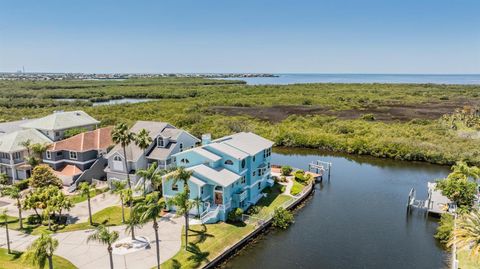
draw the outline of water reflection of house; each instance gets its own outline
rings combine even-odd
[[[61,178],[65,185],[70,185],[85,174],[89,174],[89,177],[84,179],[90,181],[92,178],[99,179],[105,178],[105,174],[104,169],[107,161],[102,156],[107,153],[107,149],[113,145],[111,134],[112,127],[107,127],[81,133],[69,138],[53,143],[43,155],[43,159],[44,163],[48,164],[56,171],[55,173]]]

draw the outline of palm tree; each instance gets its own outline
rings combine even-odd
[[[476,179],[475,180],[480,178],[480,168],[473,166],[471,167],[463,161],[459,161],[461,162],[457,162],[453,167],[452,165],[452,173],[448,174],[448,178],[457,179],[464,179],[466,180],[470,178]]]
[[[146,149],[149,147],[153,140],[152,139],[150,136],[150,132],[145,129],[141,129],[139,133],[135,136],[135,143],[139,148],[143,150],[143,155],[146,159]],[[143,180],[143,195],[145,198],[146,192],[146,182],[147,178],[144,177]]]
[[[195,207],[196,207],[197,211],[197,216],[200,220],[200,206],[201,206],[203,202],[201,198],[198,196],[191,201],[192,202],[192,206]]]
[[[187,191],[187,189],[186,188],[184,192],[179,193],[169,200],[169,205],[174,205],[176,208],[176,215],[179,216],[184,216],[186,225],[185,226],[185,250],[187,250],[188,242],[188,232],[189,228],[188,223],[188,217],[189,211],[193,208],[193,204],[189,199],[189,195]]]
[[[0,216],[1,219],[3,220],[6,232],[7,247],[8,253],[9,254],[11,254],[10,243],[9,235],[8,222],[8,218],[7,211],[5,208],[4,210]]]
[[[160,269],[160,250],[159,245],[158,224],[157,219],[160,215],[162,211],[165,207],[165,203],[161,200],[158,192],[154,192],[146,196],[145,200],[137,205],[137,209],[140,213],[140,221],[145,223],[151,220],[153,223],[153,228],[155,233],[156,243],[157,264],[157,268]]]
[[[113,180],[115,181],[112,181],[112,187],[111,192],[115,194],[119,195],[121,201],[122,217],[122,223],[125,223],[125,217],[124,208],[125,198],[126,198],[124,194],[125,192],[126,183],[122,181],[117,180]]]
[[[28,161],[32,168],[36,166],[42,162],[42,154],[48,149],[48,145],[46,144],[34,143],[36,144],[31,144],[30,143],[29,148],[33,154],[31,157],[29,152],[28,155],[29,153],[29,157]]]
[[[92,241],[96,241],[103,244],[107,245],[107,249],[109,254],[110,264],[110,268],[113,269],[114,267],[113,262],[112,249],[113,251],[112,245],[119,237],[119,233],[116,231],[109,232],[109,231],[105,226],[101,225],[96,228],[95,232],[88,237],[87,242]]]
[[[16,200],[16,204],[18,209],[19,219],[19,225],[20,229],[23,229],[22,209],[22,204],[20,198],[21,200],[22,196],[20,189],[16,186],[13,185],[8,187],[3,190],[2,194],[5,195],[9,196],[12,199]]]
[[[189,200],[190,190],[189,192],[188,181],[194,172],[189,171],[182,167],[178,167],[176,170],[167,175],[166,180],[173,180],[172,184],[175,184],[180,181],[183,182],[184,192],[176,195],[176,196],[169,202],[177,207],[177,215],[184,215],[185,221],[185,241],[187,247],[189,224],[188,219],[188,215],[191,208],[192,208],[192,204]]]
[[[31,261],[33,265],[37,265],[43,269],[48,259],[49,267],[51,269],[53,269],[53,258],[54,252],[58,246],[58,241],[50,236],[48,233],[45,232],[40,235],[40,237],[33,242],[28,248],[25,254],[25,259]]]
[[[136,172],[139,177],[144,179],[143,184],[143,189],[144,197],[146,194],[146,180],[150,181],[152,186],[156,188],[157,188],[161,185],[161,181],[163,176],[166,172],[165,170],[157,170],[157,164],[158,163],[154,162],[147,169],[143,169]]]
[[[81,184],[80,182],[79,189],[80,195],[83,197],[87,197],[88,208],[89,214],[89,224],[93,226],[92,214],[91,209],[91,203],[90,198],[91,200],[91,195],[90,195],[92,191],[95,191],[95,189],[93,186],[86,182],[82,182]]]
[[[130,213],[130,217],[127,223],[125,230],[126,232],[131,234],[132,238],[132,240],[135,240],[135,228],[139,228],[143,226],[143,224],[141,221],[139,212],[137,208],[132,208]]]
[[[454,244],[460,249],[465,248],[469,248],[471,256],[480,257],[480,211],[476,210],[464,215],[457,220],[456,227],[453,232],[453,235],[450,240],[447,246],[450,247]]]
[[[114,143],[119,144],[120,144],[123,150],[124,156],[124,164],[126,172],[127,178],[128,187],[131,189],[131,185],[129,173],[128,168],[127,156],[126,151],[126,147],[132,143],[135,139],[135,135],[129,131],[128,126],[124,123],[118,123],[112,131],[112,139]]]

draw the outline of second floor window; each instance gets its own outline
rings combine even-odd
[[[21,153],[20,152],[16,152],[14,153],[13,154],[13,159],[20,159],[21,157]]]
[[[178,185],[177,184],[173,184],[172,186],[172,190],[174,191],[178,191]]]
[[[245,184],[246,180],[246,178],[244,175],[241,180],[241,184]]]
[[[180,143],[179,148],[180,148],[180,152],[184,151],[183,150],[183,143]]]
[[[158,137],[157,140],[157,146],[160,147],[164,147],[164,141],[162,137]]]
[[[47,159],[51,159],[51,152],[50,151],[46,151],[46,157]]]
[[[69,153],[69,158],[72,159],[76,160],[77,158],[77,152],[71,151]]]

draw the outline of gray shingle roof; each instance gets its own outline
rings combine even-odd
[[[24,120],[15,121],[0,123],[0,136],[6,134],[21,130],[24,129],[20,126],[22,125],[32,121],[32,119],[28,119]]]
[[[154,139],[167,127],[174,127],[165,122],[143,121],[137,121],[130,130],[131,132],[138,133],[140,130],[145,129],[148,131],[151,138]],[[133,141],[129,146],[126,147],[127,161],[137,161],[143,154],[143,150],[136,145]],[[107,154],[107,158],[111,156],[116,153],[120,154],[122,157],[124,154],[121,145],[117,145]]]
[[[41,130],[62,130],[66,129],[98,124],[101,123],[83,111],[68,111],[66,112],[56,112],[47,116],[30,121],[21,125],[22,128],[29,128]]]
[[[50,139],[41,133],[37,130],[33,129],[29,129],[25,130],[22,130],[0,136],[0,152],[12,153],[15,152],[26,150],[26,148],[20,144],[28,140],[33,144],[39,143],[42,144],[49,144],[53,142]]]

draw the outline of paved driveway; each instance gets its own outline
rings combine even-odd
[[[90,230],[60,233],[54,235],[59,241],[59,247],[55,253],[69,260],[80,269],[94,269],[109,268],[109,260],[106,246],[95,242],[87,242],[87,238],[94,231]],[[116,269],[123,268],[136,269],[153,268],[156,264],[156,259],[155,238],[152,223],[147,223],[144,227],[136,230],[136,235],[148,237],[151,243],[151,248],[124,255],[114,255],[114,263]],[[160,253],[162,263],[175,255],[181,249],[181,235],[183,224],[183,218],[175,218],[171,216],[164,216],[159,222]],[[22,251],[26,249],[36,237],[15,231],[10,231],[11,245],[13,249]],[[125,226],[118,226],[109,229],[119,231],[121,239],[129,236],[124,232]],[[0,246],[5,247],[6,238],[4,230],[0,230]]]

